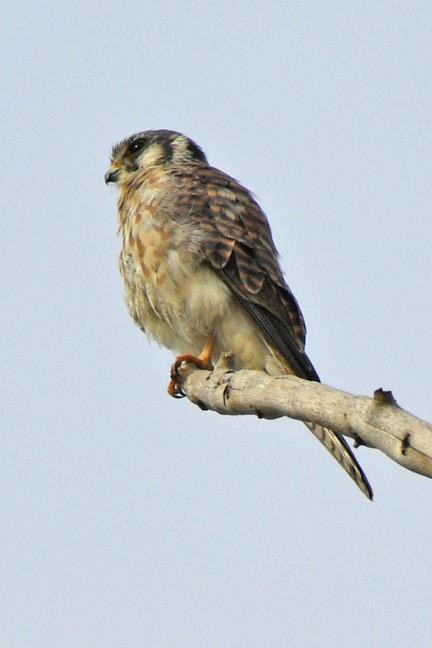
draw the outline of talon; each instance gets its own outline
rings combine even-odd
[[[181,398],[185,397],[185,393],[182,390],[181,386],[180,377],[178,371],[182,363],[176,360],[171,367],[170,376],[171,379],[168,386],[167,391],[169,395],[175,398]]]
[[[187,363],[194,364],[199,369],[211,371],[213,370],[211,359],[216,338],[215,334],[213,332],[208,342],[199,356],[188,353],[183,354],[177,357],[171,367],[170,379],[171,378],[167,391],[169,395],[173,396],[175,398],[182,398],[186,396],[181,387],[182,378],[179,373],[179,369],[183,363]]]
[[[170,379],[171,379],[167,389],[169,395],[175,398],[182,398],[186,396],[181,387],[181,378],[179,374],[179,369],[183,363],[187,363],[194,364],[199,369],[213,371],[213,364],[205,357],[196,356],[192,354],[184,354],[177,357],[171,367]]]
[[[172,379],[171,380],[167,389],[168,394],[174,398],[180,399],[185,397],[186,395],[183,391],[180,385],[176,380]]]

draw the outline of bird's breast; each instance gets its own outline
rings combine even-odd
[[[127,200],[119,198],[120,228],[122,246],[119,262],[126,289],[126,297],[130,313],[135,321],[150,336],[171,349],[180,350],[186,347],[188,351],[200,353],[203,342],[211,332],[216,320],[224,317],[230,297],[230,291],[211,269],[203,265],[195,228],[184,223],[178,223],[173,215],[161,207],[161,189],[153,183],[143,189],[133,191]]]

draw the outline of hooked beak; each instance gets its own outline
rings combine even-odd
[[[105,182],[106,184],[113,183],[117,182],[120,170],[119,168],[110,168],[106,173],[104,177],[105,178]]]

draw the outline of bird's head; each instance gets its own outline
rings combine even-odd
[[[105,176],[105,183],[120,182],[134,172],[143,169],[154,166],[176,164],[207,163],[206,157],[200,147],[187,137],[178,132],[167,130],[156,130],[154,131],[144,131],[133,135],[113,146],[111,157],[111,165]]]

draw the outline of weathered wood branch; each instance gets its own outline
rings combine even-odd
[[[232,354],[226,354],[212,372],[196,369],[192,364],[183,364],[177,372],[182,390],[189,400],[203,409],[209,409],[221,414],[232,415],[252,414],[267,419],[272,419],[284,416],[321,425],[345,436],[353,438],[356,445],[363,445],[381,450],[390,458],[409,470],[432,478],[432,426],[399,407],[391,394],[378,389],[372,398],[350,394],[321,383],[313,382],[288,375],[273,377],[258,371],[243,370],[234,372],[232,368]]]

